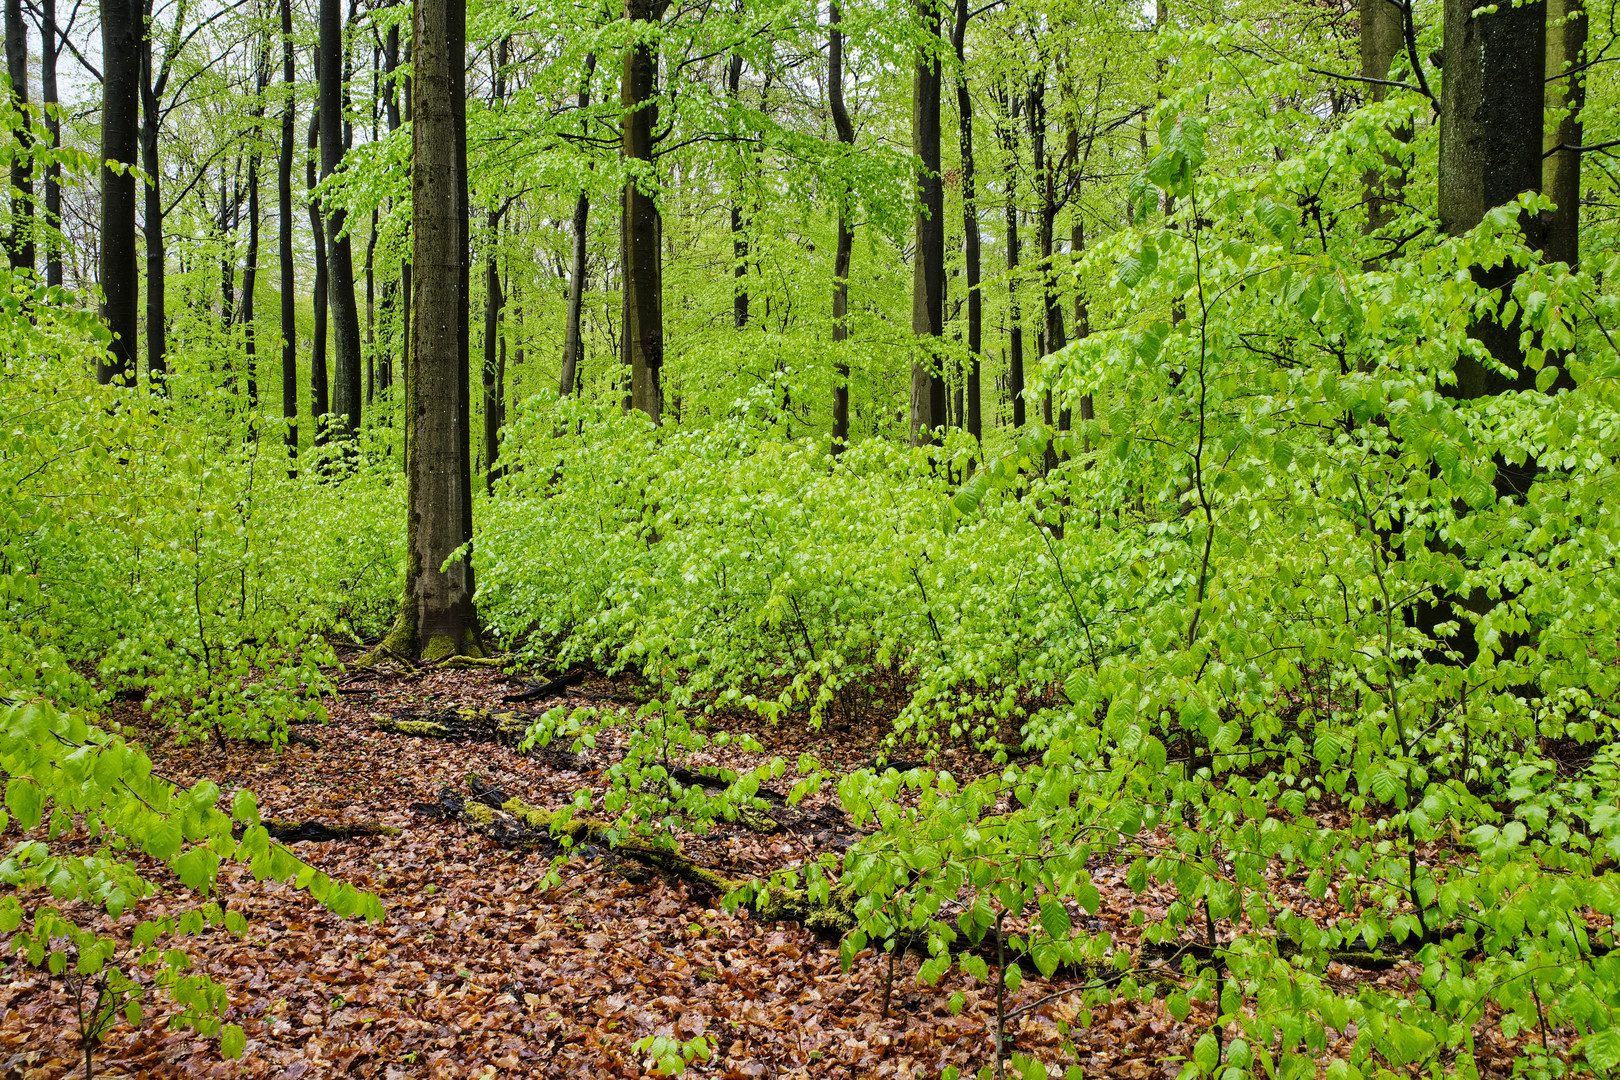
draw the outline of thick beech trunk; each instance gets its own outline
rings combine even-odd
[[[281,139],[277,178],[278,216],[278,247],[280,298],[282,413],[286,426],[286,441],[290,459],[296,459],[298,443],[298,386],[296,353],[297,331],[294,296],[295,278],[292,225],[292,166],[294,153],[296,100],[295,93],[296,75],[292,39],[291,0],[280,0],[280,28],[282,44],[283,87],[284,99],[281,120]],[[290,465],[290,475],[296,475],[296,466]]]
[[[414,76],[412,82],[412,265],[418,270],[412,358],[407,379],[405,421],[409,434],[407,461],[407,579],[402,615],[383,647],[406,655],[438,656],[481,653],[471,561],[464,558],[445,564],[451,553],[471,540],[470,396],[468,362],[468,203],[465,148],[465,0],[417,0],[414,12]]]
[[[840,192],[834,267],[832,305],[832,336],[835,346],[848,338],[848,279],[853,249],[854,233],[851,223],[851,192],[847,187]],[[855,141],[855,133],[846,106],[843,89],[843,40],[840,0],[831,0],[829,26],[829,104],[838,141],[852,153]],[[840,454],[849,441],[849,382],[850,372],[847,356],[841,351],[837,354],[833,407],[832,454]]]
[[[131,170],[116,171],[103,165],[100,171],[101,218],[100,282],[104,299],[102,315],[114,337],[107,356],[98,363],[98,380],[104,384],[116,382],[131,384],[136,380],[139,288],[136,243],[136,176]],[[103,89],[100,160],[135,167],[139,140],[139,109],[144,18],[140,0],[104,0],[101,6]]]
[[[653,167],[653,133],[657,117],[655,95],[658,63],[654,45],[640,42],[627,49],[622,63],[621,101],[624,112],[621,130],[623,157],[631,162],[632,173],[624,188],[622,227],[623,317],[624,354],[630,369],[630,403],[657,423],[661,422],[663,405],[661,374],[664,348],[662,306],[662,222],[650,182],[644,190],[636,175],[649,175]],[[662,19],[668,0],[624,0],[624,17],[634,22],[654,23]]]
[[[937,343],[943,332],[944,306],[944,206],[940,143],[941,72],[937,42],[939,31],[939,11],[934,0],[918,0],[918,14],[927,43],[918,48],[913,85],[913,151],[920,168],[915,180],[918,199],[915,233],[916,248],[913,261],[912,328],[917,341],[911,376],[910,433],[913,446],[931,441],[933,429],[946,421],[945,387]]]

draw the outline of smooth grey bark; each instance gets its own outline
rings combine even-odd
[[[940,18],[936,0],[917,0],[917,14],[928,42],[918,47],[915,63],[912,104],[913,153],[919,164],[915,179],[918,207],[915,222],[915,251],[913,259],[912,330],[917,339],[911,371],[910,416],[910,439],[914,447],[932,441],[934,428],[946,421],[945,387],[937,342],[943,333],[944,309],[944,206],[940,142],[941,71],[938,44]]]
[[[103,296],[102,315],[114,338],[107,355],[98,363],[98,379],[102,384],[134,382],[137,368],[138,300],[139,287],[136,244],[136,176],[130,169],[137,161],[142,44],[145,37],[145,23],[140,0],[103,0],[101,12],[103,79],[103,102],[100,151],[101,235],[100,280]],[[108,167],[106,162],[127,166],[120,172]]]
[[[350,438],[358,432],[362,417],[362,352],[351,245],[346,229],[346,210],[335,205],[325,212],[327,279],[327,301],[333,333],[334,357],[331,410],[337,419],[337,434]],[[319,72],[321,175],[323,181],[340,168],[346,149],[343,100],[344,49],[339,0],[319,0]]]
[[[1586,71],[1576,69],[1585,62],[1588,21],[1584,0],[1547,0],[1547,31],[1545,71],[1547,105],[1557,110],[1546,130],[1542,171],[1542,192],[1555,203],[1555,208],[1544,216],[1543,250],[1545,262],[1564,262],[1573,269],[1579,266],[1579,224],[1581,193],[1581,151],[1572,148],[1582,145],[1584,127],[1581,116],[1586,94]]]
[[[624,112],[621,124],[621,154],[632,163],[632,173],[624,186],[622,221],[624,354],[630,369],[630,404],[660,424],[663,410],[662,373],[664,346],[662,300],[662,221],[650,177],[653,166],[653,133],[657,115],[655,96],[658,64],[655,46],[642,41],[627,48],[622,65],[621,102]],[[662,19],[669,0],[624,0],[624,17],[633,22],[653,23]]]
[[[839,197],[832,300],[832,339],[836,347],[848,339],[848,281],[853,249],[854,233],[851,221],[851,192],[846,184]],[[846,105],[843,87],[843,42],[841,5],[839,0],[831,0],[829,24],[829,60],[828,91],[829,105],[838,141],[852,154],[855,142],[855,133]],[[847,358],[840,349],[835,360],[836,372],[834,390],[831,450],[835,456],[842,452],[849,440],[849,388],[850,370]]]
[[[383,648],[406,655],[432,657],[482,652],[474,599],[475,579],[469,558],[446,562],[454,551],[471,541],[472,492],[469,415],[468,328],[468,197],[465,158],[465,0],[417,0],[414,10],[414,76],[412,82],[412,266],[416,268],[414,338],[406,383],[405,423],[410,434],[407,461],[407,579],[401,615]]]

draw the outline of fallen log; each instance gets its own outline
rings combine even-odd
[[[561,694],[564,689],[579,685],[585,678],[586,672],[582,669],[572,673],[568,673],[546,682],[531,682],[529,688],[503,698],[503,702],[509,704],[536,701]]]
[[[401,829],[372,822],[359,822],[347,824],[322,822],[317,820],[268,819],[261,822],[271,838],[284,843],[292,843],[304,841],[323,842],[373,836],[396,836],[401,834]]]

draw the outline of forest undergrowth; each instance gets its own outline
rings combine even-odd
[[[226,1016],[246,1032],[246,1054],[225,1062],[215,1042],[162,1026],[163,1007],[136,1026],[120,1020],[105,1033],[97,1053],[99,1076],[318,1077],[646,1076],[658,1065],[644,1039],[706,1040],[709,1061],[692,1056],[688,1074],[728,1077],[931,1077],[954,1065],[967,1074],[990,1062],[997,1023],[994,990],[957,971],[936,985],[917,985],[918,956],[906,953],[891,971],[887,955],[868,946],[843,971],[837,945],[792,923],[770,923],[724,907],[714,890],[664,875],[595,847],[570,856],[552,880],[552,853],[509,849],[457,822],[411,810],[450,789],[470,798],[465,776],[473,772],[537,806],[565,804],[620,754],[608,741],[583,772],[557,767],[556,757],[483,742],[453,743],[384,732],[377,719],[501,707],[516,681],[491,673],[441,671],[391,676],[351,675],[327,702],[330,724],[296,729],[307,737],[280,753],[235,744],[225,753],[205,741],[181,746],[130,703],[111,709],[108,721],[130,723],[149,739],[155,766],[184,783],[210,778],[225,792],[251,784],[265,819],[398,830],[390,834],[296,843],[298,854],[378,896],[389,915],[380,925],[340,919],[289,887],[256,885],[244,868],[221,875],[216,897],[253,927],[244,937],[211,930],[187,942],[194,963],[226,989]],[[1076,974],[1032,972],[1002,1005],[1010,1053],[1045,1063],[1053,1076],[1076,1064],[1094,1076],[1174,1077],[1209,1024],[1208,1006],[1195,1005],[1178,1017],[1172,999],[1188,982],[1144,942],[1129,913],[1140,906],[1156,921],[1176,898],[1168,889],[1133,890],[1125,851],[1095,855],[1091,874],[1102,901],[1086,922],[1147,970],[1155,992],[1087,1007]],[[0,1076],[52,1080],[81,1068],[73,998],[64,981],[12,959],[0,983]],[[731,875],[765,876],[816,849],[814,836],[757,832],[734,823],[681,841],[693,858]],[[862,768],[886,750],[892,716],[873,713],[814,732],[799,726],[753,725],[770,754],[813,749],[833,771]],[[1337,994],[1409,993],[1420,983],[1421,965],[1397,950],[1384,962],[1329,962],[1323,976]],[[1479,1018],[1481,1075],[1509,1077],[1527,1036],[1504,1038],[1489,1012]],[[183,888],[113,918],[78,913],[122,943],[135,923],[198,901]],[[1341,914],[1297,873],[1275,882],[1275,897],[1324,919]],[[569,692],[578,707],[625,694],[623,685],[595,676]],[[964,778],[996,770],[991,758],[959,745],[943,751]],[[758,764],[759,753],[715,753],[713,763],[741,771]],[[1548,1032],[1548,1048],[1566,1053],[1575,1032],[1565,1026]],[[1146,832],[1132,841],[1150,852],[1165,839]],[[1329,1036],[1328,1053],[1346,1053],[1345,1035]],[[1330,799],[1311,812],[1342,816]],[[1426,853],[1443,870],[1446,851]]]

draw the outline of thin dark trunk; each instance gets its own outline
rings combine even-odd
[[[143,169],[148,179],[142,187],[144,198],[143,220],[146,262],[146,332],[149,372],[153,382],[160,381],[166,370],[166,251],[163,231],[162,180],[158,151],[160,113],[159,98],[167,78],[167,70],[157,73],[153,71],[151,42],[147,40],[142,43],[141,83],[142,119],[140,131],[140,146]]]
[[[296,100],[290,0],[280,0],[284,104],[281,123],[281,142],[278,167],[278,253],[280,276],[280,297],[282,404],[289,458],[296,459],[298,443],[297,409],[298,389],[296,350],[295,273],[292,230],[292,166],[294,154]],[[296,465],[289,465],[289,475],[296,475]]]
[[[29,151],[33,141],[32,122],[25,110],[28,100],[27,26],[23,19],[21,0],[5,0],[5,37],[7,64],[12,90],[12,101],[22,120],[15,133],[19,148],[12,158],[10,178],[12,190],[12,232],[7,246],[12,270],[26,269],[31,272],[35,269],[34,199],[32,157]]]
[[[483,442],[486,491],[493,491],[499,448],[501,402],[497,371],[501,315],[504,300],[498,266],[496,242],[500,223],[499,213],[489,212],[486,223],[489,233],[489,246],[486,251],[484,270],[486,296],[484,330],[482,376],[483,398]]]
[[[55,17],[55,0],[43,0],[42,99],[45,109],[44,124],[48,145],[53,149],[60,146],[60,121],[54,108],[59,102],[57,79],[57,63],[59,54],[58,35]],[[61,216],[61,166],[53,161],[47,164],[45,172],[46,251],[46,283],[51,286],[62,286],[63,280],[62,247],[60,238]]]
[[[368,408],[373,404],[377,386],[375,335],[376,314],[374,256],[378,238],[377,225],[377,211],[373,209],[370,216],[369,231],[364,262],[366,301],[365,347],[366,361],[365,384],[365,403]]]
[[[848,280],[853,248],[854,234],[850,219],[852,194],[847,186],[840,193],[833,281],[832,312],[832,337],[837,350],[833,408],[832,454],[838,455],[849,441],[849,392],[850,370],[847,356],[839,344],[848,339]],[[838,141],[848,152],[853,153],[855,134],[845,103],[843,87],[843,36],[841,28],[841,6],[839,0],[831,0],[829,27],[829,103]]]
[[[964,249],[967,296],[967,367],[965,381],[965,418],[958,416],[974,439],[982,438],[980,371],[982,342],[981,241],[976,199],[973,136],[973,104],[966,78],[965,35],[969,15],[968,0],[958,0],[952,38],[954,50],[959,63],[956,86],[960,131],[961,172],[963,201]]]
[[[738,179],[739,190],[734,191],[730,212],[730,227],[733,251],[734,301],[734,328],[741,329],[747,324],[749,316],[749,294],[747,284],[747,263],[749,255],[749,245],[740,188],[744,179],[740,168]],[[732,54],[727,71],[727,93],[734,107],[739,95],[743,59],[740,54]]]
[[[573,217],[573,244],[563,359],[559,380],[559,395],[567,396],[574,391],[579,380],[583,360],[582,314],[587,262],[587,232],[590,202],[588,192],[582,188],[577,197]],[[596,64],[595,53],[586,56],[585,70],[577,100],[577,108],[583,112],[589,105],[590,83]]]
[[[943,333],[944,299],[944,270],[943,185],[940,169],[940,118],[941,72],[937,42],[939,34],[939,11],[935,0],[917,0],[917,12],[927,41],[917,50],[913,90],[913,150],[919,170],[915,178],[918,201],[915,229],[916,248],[913,264],[912,329],[917,338],[911,381],[911,443],[918,446],[932,440],[934,427],[945,422],[945,390],[937,341]]]
[[[623,246],[624,343],[631,374],[630,399],[633,407],[643,411],[656,423],[661,422],[663,403],[661,376],[664,349],[662,307],[662,232],[660,211],[652,190],[643,191],[632,175],[625,183],[622,232]],[[654,45],[643,43],[630,46],[623,59],[621,97],[624,114],[621,131],[623,156],[649,170],[653,165],[653,135],[658,111],[652,99],[656,89],[658,62]],[[661,20],[669,0],[624,0],[625,17],[634,21],[655,22]]]
[[[245,377],[249,407],[254,410],[258,404],[258,389],[255,320],[255,296],[257,280],[260,233],[259,169],[260,155],[256,148],[249,158],[246,180],[248,209],[248,239],[242,285],[242,298],[239,310],[244,332]],[[254,113],[255,119],[262,118],[264,93],[269,80],[269,51],[266,42],[258,67]]]
[[[1008,282],[1008,365],[1007,388],[1015,428],[1022,428],[1026,421],[1022,326],[1018,297],[1018,286],[1021,255],[1018,227],[1017,190],[1017,132],[1021,101],[1021,95],[1009,94],[1002,97],[1008,122],[1001,135],[1007,161],[1004,172]]]
[[[313,239],[315,270],[312,294],[313,327],[311,365],[311,403],[315,426],[314,439],[317,444],[325,443],[328,433],[325,418],[330,411],[327,359],[327,315],[328,269],[324,226],[319,202],[313,193],[316,182],[316,152],[321,131],[320,108],[318,104],[312,111],[307,135],[306,187],[309,192],[309,213]]]
[[[127,168],[119,171],[103,165],[100,171],[101,206],[100,279],[104,299],[102,315],[114,337],[108,353],[97,365],[100,383],[134,383],[137,369],[138,298],[139,288],[136,247],[136,175]],[[139,0],[103,0],[101,7],[103,81],[103,102],[100,161],[131,167],[137,164],[144,15]]]
[[[350,239],[345,230],[346,212],[341,206],[330,208],[325,215],[327,279],[327,304],[333,329],[334,363],[331,410],[336,418],[337,430],[345,439],[358,433],[362,417],[362,353]],[[319,72],[321,175],[323,181],[341,167],[346,145],[343,103],[345,55],[339,0],[319,0]]]

